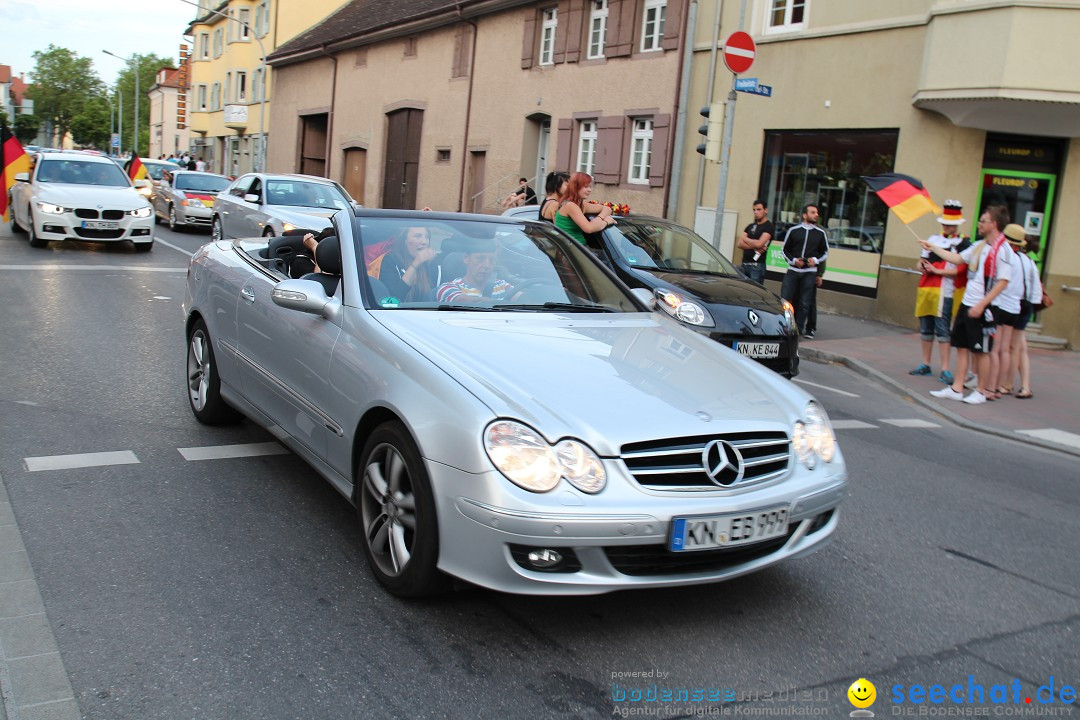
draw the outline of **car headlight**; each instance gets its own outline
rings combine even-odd
[[[784,316],[786,322],[789,327],[795,327],[795,313],[794,306],[788,300],[782,299],[781,300]]]
[[[187,198],[182,201],[183,205],[191,207],[205,207],[205,206],[202,200],[191,198]]]
[[[583,492],[594,494],[602,490],[606,484],[606,473],[602,463],[593,451],[582,443],[575,440],[564,440],[556,445],[555,450],[562,475],[569,483]]]
[[[714,322],[711,316],[706,310],[696,303],[691,301],[672,291],[658,289],[654,292],[657,299],[657,305],[674,318],[691,325],[714,327]]]
[[[46,214],[58,215],[66,213],[67,209],[58,205],[46,202],[38,202],[37,204],[40,211]]]
[[[287,223],[283,223],[283,232],[287,232],[292,230],[296,228],[293,224],[286,222]]]
[[[818,457],[825,462],[830,462],[835,458],[836,444],[835,437],[826,413],[817,403],[812,401],[807,406],[804,412],[804,419],[796,422],[793,429],[792,442],[796,456],[807,468],[814,469]]]
[[[563,478],[577,489],[592,494],[600,492],[606,486],[606,473],[599,457],[584,443],[571,439],[562,440],[553,449],[540,434],[523,424],[501,419],[489,425],[484,434],[485,450],[496,468],[513,483],[529,491],[541,493],[553,490]]]
[[[133,210],[127,212],[128,215],[138,218],[146,218],[150,217],[152,213],[152,209],[149,207],[144,207]]]

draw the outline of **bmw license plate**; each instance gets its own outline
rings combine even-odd
[[[692,551],[751,544],[765,541],[786,535],[788,530],[788,506],[783,506],[740,513],[674,519],[670,547],[672,551]]]
[[[745,342],[739,341],[735,343],[735,350],[739,353],[748,357],[758,359],[771,359],[779,357],[780,342]]]
[[[82,221],[81,226],[83,229],[106,230],[115,230],[119,228],[119,223],[114,221]]]

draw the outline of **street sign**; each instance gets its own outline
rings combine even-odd
[[[120,135],[114,132],[111,136],[111,147],[115,149],[120,149]]]
[[[750,35],[740,30],[731,34],[726,40],[723,53],[725,64],[731,72],[738,74],[748,71],[752,65],[756,54],[756,46]]]
[[[735,81],[735,91],[754,91],[758,86],[758,78],[737,78]]]
[[[753,94],[767,97],[771,97],[772,93],[772,86],[758,84],[754,88],[742,89],[736,87],[737,91],[749,94]]]

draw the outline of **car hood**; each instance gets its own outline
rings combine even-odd
[[[672,321],[650,314],[594,314],[499,313],[381,310],[372,313],[379,322],[466,387],[500,417],[513,417],[529,424],[553,441],[569,435],[583,439],[603,455],[616,456],[624,443],[659,437],[657,432],[672,437],[763,429],[787,431],[811,396],[756,363]]]
[[[93,207],[100,205],[110,209],[133,210],[150,205],[133,187],[111,187],[76,184],[51,184],[47,187],[43,187],[38,193],[37,200],[52,203],[66,207]]]
[[[674,290],[683,290],[709,304],[732,305],[750,308],[767,313],[782,315],[783,310],[779,300],[772,292],[753,282],[742,278],[711,274],[683,272],[657,269],[631,268],[635,273],[648,279],[654,278],[650,285],[661,285]]]

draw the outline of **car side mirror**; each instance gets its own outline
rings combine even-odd
[[[330,320],[334,320],[341,306],[340,301],[335,298],[328,297],[322,284],[313,280],[292,279],[279,282],[274,287],[271,293],[271,298],[276,305],[289,309],[310,314],[321,316]]]
[[[29,173],[21,172],[14,175],[14,180],[18,182],[29,182]]]
[[[656,299],[653,292],[645,288],[633,288],[630,292],[651,310],[656,310]]]
[[[243,196],[243,201],[251,203],[258,203],[260,200],[260,195],[252,193],[248,193]]]

